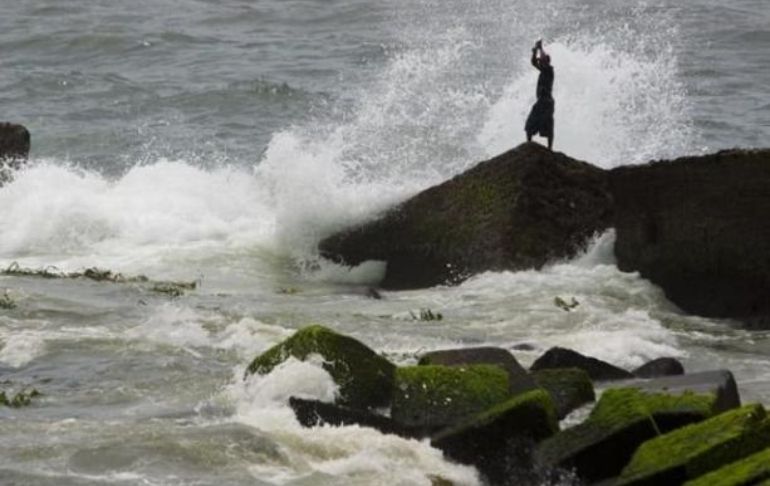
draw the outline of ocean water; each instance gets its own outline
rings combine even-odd
[[[434,475],[461,485],[481,484],[475,469],[448,462],[425,441],[406,440],[356,427],[301,429],[285,402],[292,395],[332,400],[337,388],[318,363],[290,361],[269,375],[242,381],[244,368],[256,355],[308,323],[320,323],[356,337],[398,363],[413,363],[418,353],[442,347],[528,344],[532,351],[513,351],[527,365],[551,345],[567,346],[629,368],[660,356],[677,356],[691,372],[725,366],[736,374],[744,400],[770,403],[770,333],[741,331],[734,323],[685,315],[665,299],[661,290],[635,274],[619,272],[612,259],[613,233],[602,234],[581,257],[536,271],[479,274],[459,286],[383,294],[383,300],[369,299],[364,291],[382,275],[381,263],[347,269],[319,260],[314,251],[319,239],[524,141],[523,121],[533,101],[537,73],[528,65],[530,45],[541,36],[555,66],[556,149],[605,168],[732,147],[767,146],[770,124],[770,10],[766,0],[612,2],[460,0],[425,1],[307,0],[24,0],[0,0],[0,118],[25,124],[32,133],[31,163],[0,191],[0,267],[50,268],[68,272],[94,267],[161,280],[198,281],[198,289],[176,298],[148,291],[148,285],[0,276],[0,293],[12,298],[17,307],[0,310],[0,388],[11,391],[34,387],[44,394],[24,409],[0,408],[0,485],[430,485]],[[442,313],[442,322],[415,321],[420,308]],[[555,307],[555,296],[580,302],[572,313]]]

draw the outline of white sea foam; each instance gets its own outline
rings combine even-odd
[[[408,440],[392,435],[384,435],[372,429],[356,426],[303,428],[297,422],[291,409],[285,405],[290,395],[332,402],[339,388],[321,366],[321,356],[311,356],[307,361],[301,361],[291,358],[266,375],[253,375],[241,381],[242,369],[235,370],[235,382],[227,391],[236,408],[233,419],[269,433],[280,441],[284,449],[284,455],[289,464],[278,465],[273,463],[255,464],[250,468],[254,474],[280,484],[303,479],[310,482],[331,476],[339,483],[362,485],[381,485],[398,484],[431,485],[430,475],[439,475],[457,484],[470,485],[479,484],[477,473],[471,468],[450,463],[444,460],[441,452],[430,447],[427,441]]]
[[[46,348],[44,336],[40,332],[34,331],[19,331],[7,336],[0,351],[0,362],[16,368],[26,365],[33,360],[44,353]]]
[[[0,255],[7,259],[23,259],[43,265],[56,264],[65,268],[96,264],[120,268],[157,263],[157,258],[182,251],[262,244],[271,239],[274,232],[272,213],[265,208],[262,191],[249,172],[226,167],[207,171],[180,161],[160,160],[153,164],[135,167],[114,182],[99,174],[58,165],[51,161],[42,161],[18,173],[14,181],[0,190]]]
[[[681,155],[692,148],[693,141],[691,121],[686,112],[686,99],[683,86],[678,77],[674,57],[670,51],[664,51],[651,58],[638,53],[629,52],[618,46],[586,41],[580,38],[559,40],[547,45],[556,72],[553,95],[555,100],[555,148],[571,156],[608,168],[620,165],[642,163],[658,157]],[[479,142],[490,156],[510,148],[511,141],[521,137],[525,120],[533,103],[538,71],[528,66],[530,59],[521,59],[519,74],[507,85],[501,97],[490,109],[488,120],[479,134]]]

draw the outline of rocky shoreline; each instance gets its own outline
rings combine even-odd
[[[340,387],[334,404],[295,396],[288,399],[299,423],[306,427],[352,425],[372,428],[382,433],[429,442],[449,460],[476,467],[487,485],[599,484],[708,484],[743,485],[770,479],[770,470],[765,462],[770,444],[770,421],[760,403],[742,406],[732,372],[722,370],[685,374],[681,363],[672,358],[659,358],[630,371],[565,348],[550,348],[526,370],[509,350],[492,347],[449,349],[422,354],[416,366],[398,366],[357,340],[316,324],[305,328],[256,357],[247,368],[246,375],[270,373],[290,358],[310,360],[321,365]],[[0,405],[19,407],[27,405],[40,394],[34,389],[6,397],[0,390]],[[433,477],[435,486],[452,485],[445,478]]]
[[[476,467],[489,485],[537,485],[565,481],[571,484],[630,485],[711,484],[708,478],[719,478],[723,485],[755,484],[770,479],[770,462],[763,462],[770,449],[770,420],[761,404],[742,405],[732,372],[724,370],[685,374],[681,364],[670,358],[658,359],[631,372],[563,348],[552,348],[526,370],[509,351],[492,347],[456,349],[425,353],[416,366],[397,366],[353,338],[318,325],[306,327],[253,360],[246,375],[268,373],[290,357],[302,360],[320,355],[322,364],[340,387],[335,404],[293,396],[289,402],[302,426],[357,425],[408,438],[430,441],[447,459]],[[577,409],[584,410],[595,403],[585,419],[570,427],[560,425],[559,420]],[[434,484],[452,484],[437,477]]]
[[[350,266],[372,259],[388,262],[382,288],[407,289],[457,283],[479,272],[539,268],[551,262],[575,256],[593,236],[611,227],[616,231],[615,253],[620,270],[636,271],[664,289],[667,297],[686,312],[707,317],[734,318],[753,328],[768,328],[770,319],[770,220],[764,216],[770,209],[770,149],[723,151],[713,154],[604,170],[527,142],[510,151],[483,162],[448,181],[421,192],[372,221],[328,237],[318,245],[322,256]]]

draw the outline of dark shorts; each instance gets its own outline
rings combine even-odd
[[[538,98],[532,109],[525,123],[525,130],[528,137],[538,134],[544,137],[553,137],[553,132],[554,122],[553,118],[555,103],[552,97],[548,96]]]

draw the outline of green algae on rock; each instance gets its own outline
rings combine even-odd
[[[508,457],[517,442],[523,445],[529,450],[532,442],[541,440],[556,433],[559,427],[553,402],[546,390],[536,389],[515,396],[458,424],[441,431],[432,438],[431,444],[442,451],[453,460],[463,463],[474,465],[495,484],[500,483],[507,472]],[[521,466],[528,460],[521,458],[516,458]]]
[[[723,413],[703,422],[687,426],[648,441],[641,445],[633,456],[630,462],[623,470],[617,484],[624,485],[680,484],[688,479],[693,479],[729,463],[758,451],[770,445],[770,422],[763,407],[757,403]]]
[[[456,366],[476,364],[489,364],[498,366],[508,372],[511,396],[517,394],[536,389],[537,385],[525,368],[521,366],[514,356],[507,349],[486,346],[488,347],[480,347],[449,349],[433,351],[423,354],[418,361],[418,365],[433,365]]]
[[[589,376],[584,370],[576,368],[562,368],[560,369],[546,369],[533,372],[532,376],[537,384],[548,392],[553,400],[558,418],[561,419],[578,407],[595,400],[594,388]]]
[[[480,365],[454,366],[428,365],[401,367],[396,370],[391,415],[394,420],[406,426],[423,427],[429,430],[448,426],[456,423],[506,400],[510,396],[508,375],[503,369],[495,365]]]
[[[320,325],[312,325],[299,330],[291,337],[269,349],[254,359],[247,369],[247,375],[255,373],[266,374],[290,357],[302,360],[313,354],[321,355],[325,361],[322,366],[329,373],[340,388],[339,403],[353,407],[364,408],[387,406],[390,402],[395,366],[356,339],[340,334]]]
[[[745,486],[756,485],[759,481],[770,480],[770,447],[760,452],[740,460],[727,465],[719,469],[699,477],[697,479],[686,482],[684,486]]]
[[[535,452],[536,462],[546,467],[574,468],[580,477],[589,481],[597,481],[617,475],[630,459],[638,446],[644,442],[662,433],[712,416],[716,398],[712,395],[698,395],[691,393],[673,395],[648,393],[632,388],[620,388],[606,391],[586,421],[543,441]]]

